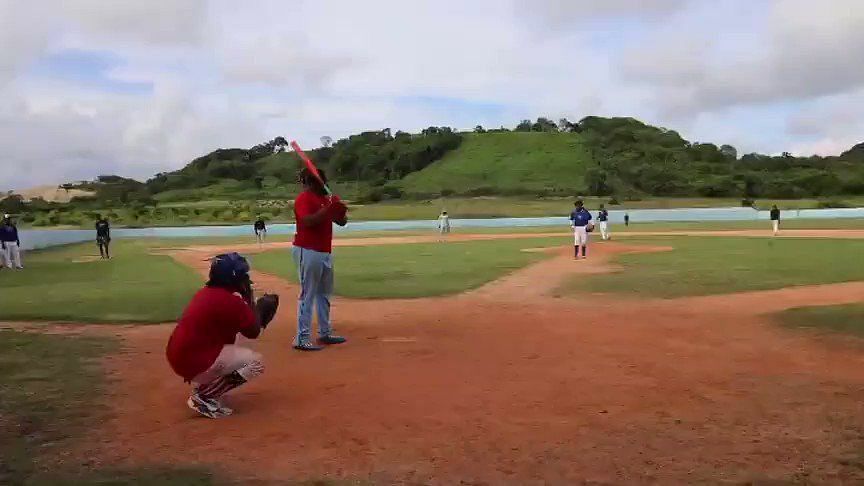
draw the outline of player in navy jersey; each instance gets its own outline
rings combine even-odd
[[[598,216],[599,226],[602,240],[607,240],[611,239],[611,234],[608,228],[608,212],[605,208],[605,205],[601,204],[599,209]]]
[[[570,223],[574,233],[574,258],[579,259],[580,246],[582,258],[586,258],[588,239],[588,232],[593,226],[592,217],[589,211],[584,208],[584,204],[581,200],[577,200],[574,204],[575,208],[570,215]]]

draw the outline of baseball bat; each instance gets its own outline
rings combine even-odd
[[[327,195],[332,195],[332,192],[321,176],[316,166],[295,141],[291,141],[290,145],[304,163],[307,169],[322,185]]]

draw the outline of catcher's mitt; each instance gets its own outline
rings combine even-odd
[[[275,294],[265,294],[256,301],[255,310],[260,324],[262,328],[266,328],[268,324],[272,321],[278,309],[279,303],[279,296]]]

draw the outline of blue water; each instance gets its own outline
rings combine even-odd
[[[729,207],[725,208],[645,209],[628,211],[632,223],[653,222],[726,221],[752,221],[769,219],[768,211],[759,211],[749,208]],[[251,224],[239,226],[205,226],[138,228],[118,228],[112,230],[112,237],[128,238],[219,237],[253,235]],[[29,229],[20,231],[21,243],[25,250],[85,241],[95,240],[95,230],[49,230]],[[467,219],[454,219],[450,222],[453,228],[493,228],[568,225],[568,218],[564,216],[558,217]],[[436,220],[405,220],[401,221],[367,221],[350,223],[344,228],[336,227],[336,232],[406,230],[436,230]],[[809,219],[864,218],[864,208],[843,208],[839,209],[815,209],[782,211],[782,219]],[[269,234],[294,234],[295,224],[274,224],[267,227]],[[625,211],[611,210],[610,223],[623,223]]]

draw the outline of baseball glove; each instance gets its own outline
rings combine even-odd
[[[278,309],[279,303],[279,296],[275,294],[265,294],[256,301],[255,310],[260,324],[262,328],[266,328],[268,324],[272,321]]]

